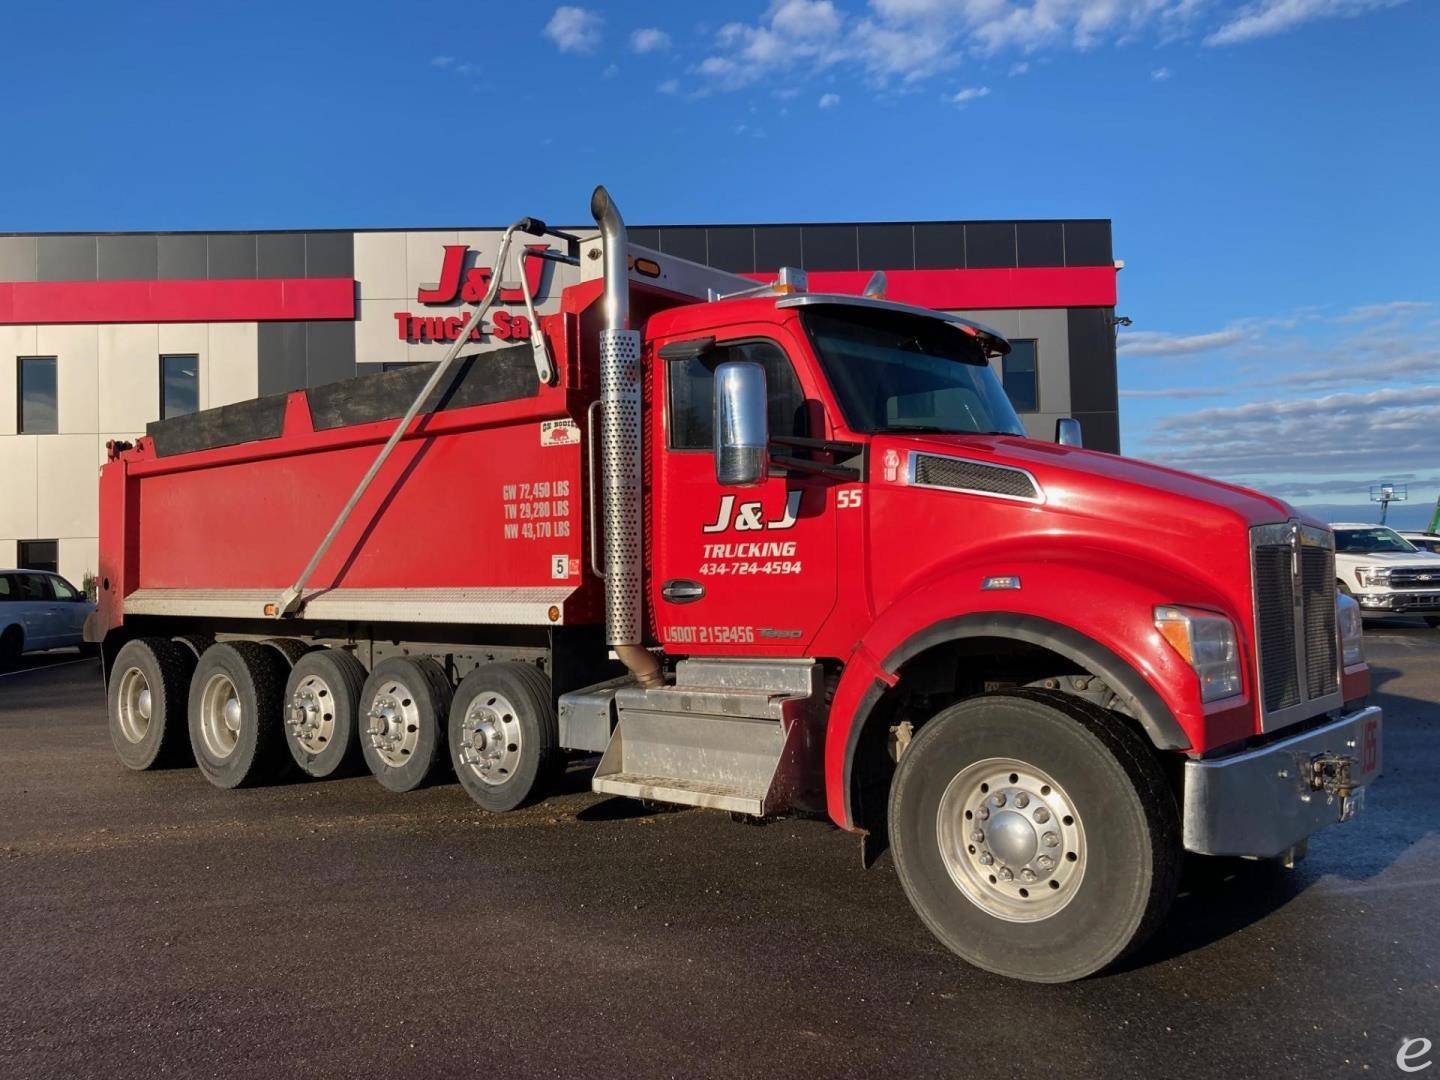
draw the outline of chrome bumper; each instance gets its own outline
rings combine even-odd
[[[1371,706],[1346,715],[1322,727],[1252,750],[1217,759],[1187,761],[1184,768],[1183,841],[1186,850],[1211,855],[1270,857],[1280,855],[1325,826],[1349,819],[1363,806],[1365,787],[1381,774],[1381,709]]]

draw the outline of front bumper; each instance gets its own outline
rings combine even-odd
[[[1440,593],[1433,591],[1416,592],[1394,591],[1382,593],[1358,593],[1354,595],[1363,612],[1420,612],[1440,614]]]
[[[1184,767],[1183,842],[1186,850],[1207,855],[1270,857],[1282,854],[1322,828],[1353,817],[1363,805],[1365,786],[1381,775],[1381,709],[1371,705],[1312,730],[1258,748],[1215,759],[1187,761]]]

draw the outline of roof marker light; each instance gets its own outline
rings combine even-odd
[[[885,299],[887,290],[887,279],[884,270],[876,270],[865,286],[862,295],[872,299]]]

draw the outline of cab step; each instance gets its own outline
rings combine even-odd
[[[813,661],[694,660],[679,663],[675,685],[649,690],[631,684],[613,691],[618,720],[591,785],[596,792],[763,816],[796,807],[813,807],[818,797],[818,762],[823,741],[820,723],[823,678],[821,666]]]

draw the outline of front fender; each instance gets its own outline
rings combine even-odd
[[[904,663],[935,644],[967,637],[993,637],[1042,645],[1101,677],[1123,698],[1158,749],[1184,750],[1251,734],[1250,706],[1207,716],[1199,698],[1199,683],[1192,669],[1161,637],[1153,624],[1153,607],[1163,603],[1191,604],[1225,612],[1243,634],[1241,619],[1207,583],[1175,573],[1175,568],[1128,565],[1123,576],[1094,568],[1106,560],[1071,552],[1044,559],[990,563],[983,571],[972,566],[955,567],[894,601],[876,619],[849,658],[832,701],[825,746],[827,809],[841,828],[856,829],[852,800],[852,766],[863,725],[887,688],[896,684]],[[988,573],[1018,576],[1019,590],[985,591],[979,587]]]

